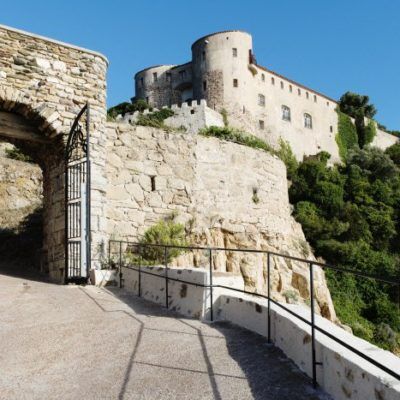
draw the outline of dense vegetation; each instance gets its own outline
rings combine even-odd
[[[174,113],[171,109],[165,108],[161,109],[161,110],[146,114],[140,114],[136,122],[137,125],[148,126],[156,128],[167,129],[171,129],[165,125],[164,121],[165,119],[174,115]]]
[[[5,149],[5,153],[6,157],[12,159],[20,161],[33,163],[34,162],[31,157],[30,157],[22,152],[19,148],[15,147],[11,147],[13,148],[9,148]]]
[[[306,236],[318,256],[322,256],[328,263],[369,274],[398,279],[400,270],[400,144],[395,144],[385,151],[367,146],[373,139],[376,129],[372,118],[376,112],[375,107],[369,103],[368,97],[347,92],[340,100],[338,114],[338,135],[337,140],[343,165],[328,166],[329,154],[325,152],[304,159],[292,176],[292,183],[289,193],[296,219],[301,223]],[[338,316],[341,321],[351,327],[356,335],[398,353],[400,349],[400,311],[397,303],[398,287],[373,280],[357,277],[351,274],[328,270],[327,274],[328,282]],[[355,119],[354,125],[349,116]]]

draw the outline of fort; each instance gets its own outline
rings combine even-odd
[[[134,74],[136,98],[144,99],[152,106],[159,108],[166,106],[205,99],[209,108],[219,112],[226,110],[229,117],[229,124],[256,135],[276,147],[281,137],[289,143],[298,159],[306,155],[315,154],[322,150],[329,152],[334,163],[340,160],[336,138],[338,127],[337,102],[332,98],[285,77],[258,64],[253,50],[252,37],[248,32],[233,30],[210,34],[195,41],[191,47],[192,55],[191,61],[181,65],[160,65],[147,68]],[[378,147],[385,148],[396,142],[396,137],[378,129],[373,144]]]
[[[299,223],[294,219],[289,201],[286,165],[275,154],[246,146],[196,134],[203,126],[225,125],[220,111],[226,110],[230,124],[262,138],[274,146],[282,138],[290,143],[298,159],[325,149],[338,161],[336,101],[272,72],[256,63],[250,34],[238,31],[219,32],[199,39],[192,46],[192,62],[177,66],[157,66],[138,72],[135,77],[136,97],[147,100],[154,108],[171,107],[175,114],[165,121],[172,127],[186,126],[186,132],[134,124],[138,114],[126,115],[121,120],[107,121],[106,96],[106,74],[109,62],[102,54],[5,26],[0,25],[0,140],[16,146],[37,165],[5,158],[0,145],[0,220],[3,231],[16,229],[38,206],[43,205],[43,241],[39,251],[41,268],[54,283],[97,283],[102,276],[123,286],[134,301],[138,286],[143,284],[143,298],[169,305],[189,317],[208,318],[211,308],[215,308],[215,319],[229,321],[270,338],[303,371],[336,399],[360,399],[371,398],[393,400],[398,398],[400,383],[359,355],[368,354],[370,360],[378,360],[390,372],[399,370],[399,360],[396,356],[354,336],[343,328],[337,319],[323,267],[316,259]],[[182,225],[191,244],[210,251],[205,255],[188,251],[168,264],[155,266],[160,275],[142,279],[120,256],[132,250],[126,243],[139,241],[148,229],[167,218]],[[80,307],[94,291],[76,289],[73,311],[81,318]],[[378,129],[374,144],[384,149],[398,139]],[[310,330],[310,304],[319,324],[330,337]],[[110,254],[111,240],[119,242],[119,275]],[[208,280],[214,274],[217,283],[229,282],[237,292],[228,292],[213,287]],[[93,298],[99,318],[119,312],[120,304],[110,311]],[[270,290],[275,305],[251,295],[255,293],[266,295]],[[87,338],[99,338],[91,324]],[[100,335],[97,350],[109,339]],[[193,278],[190,288],[178,280]],[[145,265],[142,274],[153,271],[153,266]],[[349,342],[358,354],[342,346]],[[125,336],[121,344],[131,342]],[[54,313],[59,311],[50,301]],[[343,344],[333,341],[338,336]]]

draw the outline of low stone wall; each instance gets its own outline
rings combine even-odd
[[[400,382],[396,380],[326,336],[317,332],[316,337],[316,360],[323,363],[317,367],[317,383],[336,400],[397,400],[400,395]],[[214,320],[229,321],[266,337],[268,329],[268,313],[267,300],[225,289],[214,288],[213,296]],[[276,305],[271,304],[271,338],[273,343],[295,362],[297,366],[309,376],[312,377],[311,346],[311,327]],[[186,316],[209,320],[210,316],[210,289],[190,285],[185,283],[169,281],[168,288],[168,300],[170,308]],[[316,324],[336,337],[376,360],[394,371],[400,371],[400,359],[394,355],[352,335],[319,315],[315,315]],[[143,271],[155,273],[161,276],[159,277],[142,274],[142,296],[146,299],[164,306],[166,302],[165,268],[161,266],[155,267],[142,267]],[[184,268],[169,268],[169,277],[205,285],[209,283],[208,271],[202,269]],[[126,290],[138,295],[138,272],[123,267],[123,285]],[[214,285],[222,285],[240,289],[245,286],[239,277],[231,274],[214,275],[213,280]],[[302,305],[286,305],[284,306],[310,321],[310,309]]]

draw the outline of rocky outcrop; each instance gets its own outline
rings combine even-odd
[[[36,209],[42,206],[42,173],[39,167],[33,164],[14,160],[4,157],[4,151],[5,145],[1,144],[0,153],[0,227],[3,229],[17,229],[21,221]]]

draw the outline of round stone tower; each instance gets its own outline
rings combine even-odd
[[[136,98],[143,99],[147,101],[149,105],[159,108],[165,105],[170,105],[172,96],[171,89],[171,75],[169,71],[175,66],[172,65],[160,65],[147,68],[135,74],[135,88]]]
[[[252,38],[249,33],[241,31],[224,31],[204,36],[193,43],[192,51],[193,94],[194,99],[206,99],[208,106],[219,111],[223,108],[237,112],[248,104],[251,104],[251,99],[245,98],[251,95],[251,91],[253,75],[249,66],[255,61],[252,52]]]

